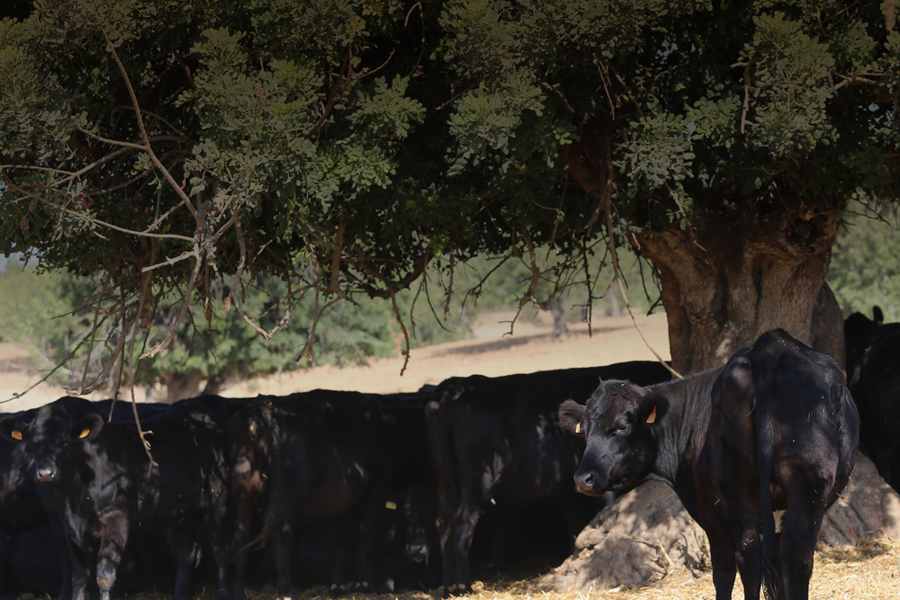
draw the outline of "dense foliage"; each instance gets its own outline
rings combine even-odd
[[[135,332],[158,319],[151,308],[171,296],[230,304],[249,317],[227,277],[280,275],[297,291],[317,289],[327,300],[362,294],[392,299],[420,276],[435,257],[459,261],[481,254],[510,254],[534,264],[535,248],[548,244],[573,268],[604,247],[602,233],[638,247],[641,232],[682,232],[687,245],[732,244],[776,225],[790,245],[829,248],[831,224],[853,194],[875,203],[898,198],[900,39],[894,0],[636,1],[627,3],[591,0],[319,0],[299,3],[286,0],[36,0],[13,3],[19,19],[0,21],[0,179],[0,251],[36,254],[45,265],[102,277],[97,297],[114,298]],[[186,309],[171,311],[167,322],[174,333],[189,317]],[[153,354],[174,340],[161,330],[150,343]],[[533,297],[532,277],[518,296]]]

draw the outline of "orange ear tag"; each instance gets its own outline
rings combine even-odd
[[[81,431],[79,435],[79,439],[84,439],[89,436],[91,432],[91,428],[86,428]]]
[[[648,416],[647,415],[646,422],[647,424],[651,424],[655,423],[656,419],[656,408],[655,405]]]
[[[17,430],[13,430],[10,435],[10,437],[14,440],[18,441],[22,441],[23,439],[23,435],[21,431]]]
[[[580,434],[582,429],[581,423],[579,421],[577,424],[576,422],[575,432],[576,434]]]

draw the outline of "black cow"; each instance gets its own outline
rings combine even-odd
[[[439,385],[426,409],[426,422],[437,481],[438,521],[445,591],[454,592],[467,588],[470,582],[470,552],[478,523],[485,513],[497,506],[507,513],[545,499],[556,499],[562,508],[570,534],[574,535],[597,510],[597,504],[576,496],[570,482],[580,455],[581,446],[574,439],[561,435],[557,426],[557,414],[561,401],[571,397],[587,397],[602,377],[631,378],[647,385],[670,379],[669,371],[657,362],[627,362],[603,367],[556,370],[500,377],[473,376],[447,379]]]
[[[345,588],[345,549],[354,548],[354,587],[361,588],[391,584],[378,574],[386,558],[378,548],[397,519],[403,519],[405,498],[417,487],[431,487],[429,463],[423,427],[423,396],[416,394],[385,395],[319,390],[282,397],[260,397],[256,403],[235,415],[228,426],[232,473],[234,579],[233,598],[243,598],[247,553],[252,546],[271,541],[275,548],[278,593],[286,597],[294,583],[292,576],[294,539],[314,520],[332,519],[333,588]]]
[[[560,425],[586,438],[586,450],[574,478],[579,491],[591,495],[611,490],[627,491],[652,474],[671,483],[691,515],[705,529],[710,542],[716,600],[730,600],[736,571],[740,572],[747,600],[758,599],[763,581],[771,598],[794,600],[807,599],[815,545],[824,513],[845,486],[853,469],[859,429],[857,409],[843,379],[842,371],[833,359],[802,344],[780,329],[762,335],[751,348],[737,352],[723,368],[700,373],[684,380],[645,388],[621,380],[602,383],[584,406],[570,400],[560,407]],[[782,532],[776,537],[773,510],[785,510]]]
[[[885,325],[880,327],[859,362],[856,375],[851,384],[851,389],[858,404],[861,418],[861,445],[875,463],[882,477],[896,489],[900,489],[900,326]]]
[[[22,468],[13,459],[14,448],[18,442],[6,436],[0,436],[0,599],[15,598],[18,592],[47,593],[56,593],[60,591],[63,575],[64,561],[63,552],[64,540],[61,529],[52,527],[47,515],[40,503],[33,483]],[[0,421],[15,420],[33,414],[32,410],[13,414],[0,414]]]
[[[847,378],[851,385],[858,379],[863,356],[874,340],[884,320],[884,316],[880,307],[873,305],[873,315],[871,319],[862,313],[855,312],[848,316],[844,323],[844,332],[846,351]]]
[[[37,483],[45,507],[63,521],[67,543],[71,588],[63,595],[78,600],[84,598],[92,573],[103,600],[108,599],[117,579],[119,565],[126,550],[143,544],[128,543],[138,535],[164,535],[176,562],[175,599],[189,599],[191,574],[205,533],[223,531],[222,519],[227,508],[223,432],[211,419],[193,418],[200,410],[166,410],[150,407],[142,418],[145,428],[151,430],[153,464],[149,461],[133,422],[107,422],[110,406],[73,397],[65,397],[34,412],[33,417],[4,421],[2,435],[16,442],[17,460]],[[215,556],[224,560],[227,548],[215,548],[216,538],[207,541]],[[225,580],[218,581],[217,597],[227,597]]]

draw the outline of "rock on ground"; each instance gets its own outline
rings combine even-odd
[[[848,484],[838,499],[826,515],[819,537],[819,546],[841,546],[854,545],[880,538],[900,540],[900,497],[881,477],[872,461],[858,452],[854,471]]]
[[[697,573],[710,569],[708,541],[704,532],[687,513],[672,488],[663,482],[650,480],[642,484],[599,513],[577,538],[573,555],[543,579],[542,585],[561,591],[578,590],[586,587],[607,588],[619,586],[634,586],[658,581],[676,569],[686,568]]]
[[[577,538],[573,555],[541,580],[542,587],[565,592],[593,587],[599,589],[621,586],[630,587],[656,582],[673,572],[685,569],[697,575],[710,568],[709,548],[705,533],[688,514],[672,488],[660,481],[651,480],[642,484],[599,513]],[[858,454],[853,476],[839,499],[826,515],[819,538],[819,546],[841,546],[854,545],[882,537],[900,540],[900,497],[880,477],[872,462],[862,454]]]

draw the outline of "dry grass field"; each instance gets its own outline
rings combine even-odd
[[[476,328],[473,339],[414,350],[407,372],[400,377],[402,359],[394,358],[373,361],[368,365],[341,369],[325,366],[302,372],[248,380],[229,387],[224,394],[232,396],[249,396],[259,393],[280,394],[316,388],[348,389],[384,392],[416,390],[425,383],[436,383],[449,376],[476,373],[494,375],[653,358],[627,318],[596,320],[591,338],[584,325],[573,326],[571,335],[561,340],[553,340],[545,323],[520,323],[514,336],[505,336],[507,314],[494,314],[483,317]],[[900,600],[900,543],[873,541],[864,547],[845,550],[828,550],[818,553],[810,597],[819,600]],[[657,584],[637,589],[584,589],[564,594],[542,590],[537,578],[515,581],[476,582],[474,593],[461,597],[467,600],[712,600],[714,596],[710,573],[696,578],[685,572],[674,572]],[[666,327],[664,315],[639,318],[642,331],[656,350],[668,358]],[[35,375],[0,368],[0,399],[27,386]],[[5,410],[25,408],[49,401],[63,393],[61,389],[43,384],[31,394],[5,406]],[[428,600],[431,596],[424,592],[393,595],[368,595],[363,600]],[[18,364],[21,350],[6,346],[0,348],[0,364]],[[298,596],[309,599],[330,597],[325,589],[311,589]],[[253,600],[270,600],[273,594],[263,591],[250,594]],[[744,598],[739,581],[733,599]],[[142,600],[150,600],[159,596],[141,596]]]

